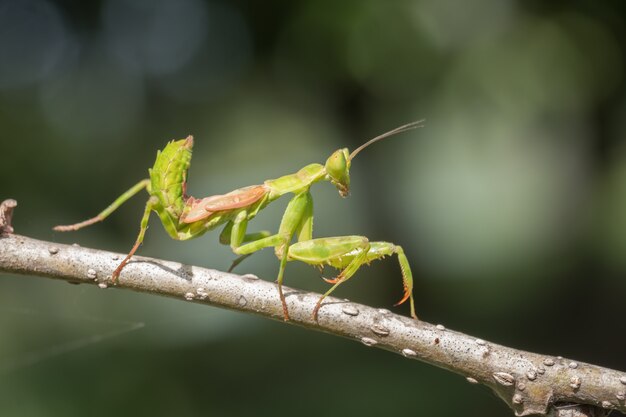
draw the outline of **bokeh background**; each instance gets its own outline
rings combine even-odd
[[[189,193],[198,196],[216,194],[293,172],[310,162],[322,162],[337,147],[354,148],[367,139],[406,122],[426,118],[425,127],[375,145],[353,161],[351,197],[342,200],[328,183],[314,186],[316,236],[358,234],[403,245],[415,272],[417,312],[422,319],[499,343],[626,370],[624,304],[626,292],[626,33],[624,1],[425,0],[417,1],[302,1],[104,0],[100,1],[0,0],[0,197],[19,200],[13,223],[18,233],[42,239],[124,252],[133,245],[146,194],[129,202],[103,223],[73,234],[54,233],[50,227],[92,217],[136,181],[145,177],[157,151],[169,140],[195,134],[196,145],[189,177]],[[162,416],[339,415],[504,416],[512,413],[486,389],[468,384],[463,377],[360,344],[238,313],[163,298],[5,274],[0,277],[0,416],[82,416],[143,415]],[[217,231],[185,243],[170,240],[154,216],[141,254],[221,269],[227,268],[234,256],[217,242]],[[402,295],[396,259],[386,259],[360,271],[336,295],[387,309]],[[287,285],[321,292],[326,286],[313,268],[295,263],[287,265]],[[279,264],[269,249],[245,261],[238,269],[273,281]],[[251,224],[250,230],[277,229],[287,198],[266,209]],[[409,314],[406,305],[393,311]]]

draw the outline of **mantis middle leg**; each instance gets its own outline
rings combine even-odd
[[[233,248],[234,252],[239,255],[247,255],[268,247],[274,247],[276,254],[280,261],[277,283],[285,320],[289,320],[288,310],[282,287],[284,272],[288,257],[287,255],[292,237],[297,234],[299,241],[304,240],[310,240],[312,236],[313,214],[313,201],[311,195],[308,190],[296,195],[289,203],[282,218],[278,233],[274,235],[261,238],[246,244]]]

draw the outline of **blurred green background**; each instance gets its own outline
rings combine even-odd
[[[624,304],[626,289],[626,172],[625,3],[621,1],[424,0],[420,1],[300,1],[104,0],[100,1],[0,0],[0,198],[15,198],[20,202],[13,221],[17,234],[127,253],[136,237],[146,194],[129,202],[103,223],[73,234],[53,233],[53,225],[72,223],[93,216],[136,181],[145,177],[156,153],[168,140],[194,134],[197,141],[188,180],[191,195],[217,194],[292,172],[311,162],[322,162],[333,150],[346,146],[352,149],[373,136],[410,121],[426,118],[426,127],[382,142],[359,155],[352,167],[352,195],[344,201],[328,183],[314,186],[316,236],[358,234],[403,245],[415,272],[417,313],[422,319],[499,343],[626,370]],[[513,415],[488,390],[468,384],[463,377],[353,342],[246,315],[163,298],[35,278],[0,276],[0,416],[102,416],[125,415],[250,416],[431,415],[500,416]],[[221,269],[227,268],[234,255],[217,241],[217,231],[186,243],[171,241],[153,216],[141,254]],[[336,295],[387,309],[401,296],[401,279],[395,258],[366,267]],[[287,267],[286,285],[318,291],[327,287],[314,269],[294,262]],[[245,261],[238,269],[273,281],[279,264],[269,249]],[[250,230],[277,229],[287,198],[266,209],[251,223]],[[393,310],[408,315],[407,305]]]

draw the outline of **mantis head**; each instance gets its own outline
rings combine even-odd
[[[332,184],[336,186],[341,196],[345,197],[349,194],[350,180],[349,171],[351,163],[351,159],[347,148],[336,150],[327,160],[325,166],[326,173],[327,173]]]
[[[345,197],[349,194],[350,182],[349,172],[352,161],[358,153],[370,145],[378,141],[394,135],[400,133],[420,127],[422,127],[423,120],[412,122],[399,127],[371,139],[350,153],[347,148],[340,149],[334,152],[327,160],[325,166],[326,171],[332,184],[336,186],[341,196]]]

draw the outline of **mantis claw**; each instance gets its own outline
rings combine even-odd
[[[289,315],[285,297],[283,292],[282,289],[282,285],[278,284],[278,289],[281,302],[283,311],[283,320],[286,322],[290,320],[290,316]]]
[[[323,277],[322,278],[324,281],[330,284],[335,284],[339,281],[340,277],[338,276],[336,277],[331,279]]]
[[[312,316],[313,320],[316,322],[318,322],[318,314],[319,310],[321,307],[322,302],[325,297],[321,297],[317,303],[313,311]]]
[[[251,256],[251,254],[247,254],[239,257],[234,260],[231,265],[227,271],[228,272],[230,273],[231,272],[243,261],[250,256]]]
[[[405,290],[405,292],[402,299],[395,303],[394,306],[398,306],[404,303],[411,295],[411,293]]]

